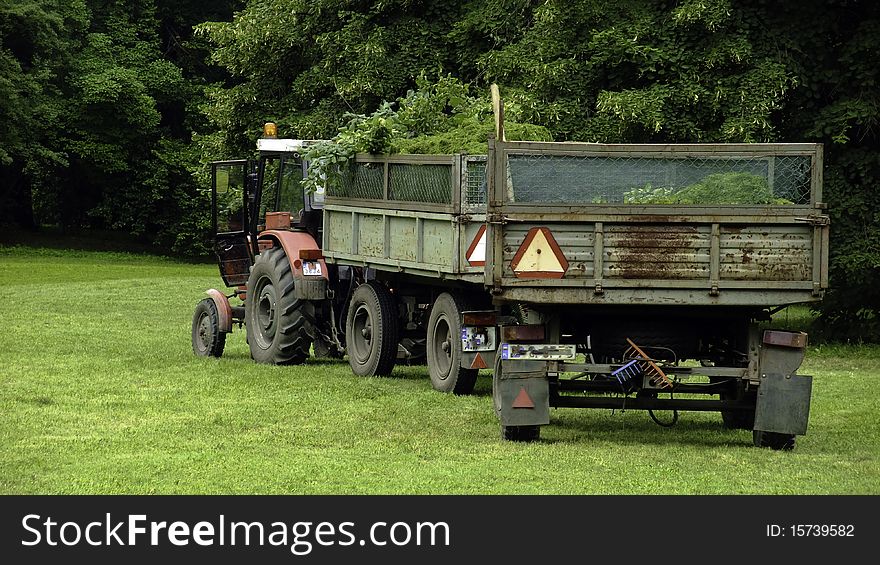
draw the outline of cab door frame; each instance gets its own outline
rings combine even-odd
[[[211,212],[211,224],[214,237],[214,251],[217,256],[220,275],[227,287],[234,287],[246,284],[254,258],[249,230],[250,207],[254,194],[254,161],[243,159],[211,162]],[[230,225],[222,226],[218,211],[218,169],[234,170],[241,167],[241,206],[238,218],[231,214],[226,218]],[[227,172],[227,193],[229,184]],[[241,228],[235,230],[235,223]]]

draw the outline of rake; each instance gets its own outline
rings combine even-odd
[[[660,388],[672,388],[672,382],[659,366],[638,346],[628,338],[626,340],[630,346],[624,353],[624,358],[631,360],[636,361],[642,372],[648,379],[651,385]]]

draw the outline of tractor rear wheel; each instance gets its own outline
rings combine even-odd
[[[274,247],[259,254],[248,278],[245,317],[247,339],[252,357],[256,362],[279,365],[303,363],[308,357],[314,334],[315,307],[310,301],[295,298],[295,285],[289,260],[282,248]]]
[[[458,395],[465,395],[473,392],[477,376],[478,370],[461,367],[461,313],[465,308],[463,301],[457,296],[443,292],[435,301],[429,317],[426,349],[428,370],[434,389],[443,392],[452,392]]]
[[[221,357],[225,346],[226,333],[220,331],[219,322],[219,315],[215,302],[210,298],[205,298],[199,302],[195,310],[192,322],[192,345],[194,353],[199,356]]]
[[[386,287],[374,280],[359,285],[352,295],[346,322],[346,349],[352,371],[359,376],[384,376],[390,374],[396,362],[399,338],[399,321],[394,298]]]

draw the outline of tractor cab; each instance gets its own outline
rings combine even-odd
[[[291,139],[261,138],[257,144],[259,155],[257,163],[257,184],[258,188],[254,205],[255,232],[258,234],[265,229],[282,229],[291,228],[309,232],[316,240],[320,240],[322,211],[324,200],[323,187],[314,193],[304,191],[301,182],[307,173],[308,163],[302,159],[302,154],[312,141]]]
[[[311,141],[274,138],[274,124],[267,124],[263,137],[257,142],[258,159],[217,161],[212,163],[212,226],[215,237],[214,247],[218,260],[221,277],[228,288],[245,285],[256,256],[259,252],[258,235],[266,229],[294,230],[307,232],[317,241],[321,241],[321,223],[324,194],[322,189],[310,194],[304,191],[301,182],[307,171],[307,164],[301,155]]]

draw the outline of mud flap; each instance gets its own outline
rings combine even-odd
[[[503,426],[532,426],[549,424],[549,382],[547,376],[547,363],[542,361],[502,361],[501,374],[493,376],[493,393],[496,411]]]
[[[468,352],[462,351],[460,359],[460,365],[462,368],[481,369],[487,369],[494,366],[496,352],[494,351],[488,351]]]
[[[807,337],[805,333],[774,330],[766,330],[763,334],[759,360],[760,379],[757,394],[754,430],[793,435],[804,435],[807,429],[811,398],[812,377],[795,374],[804,359]]]
[[[812,377],[800,375],[786,375],[778,374],[763,374],[758,388],[754,430],[796,435],[806,435],[811,398]]]

